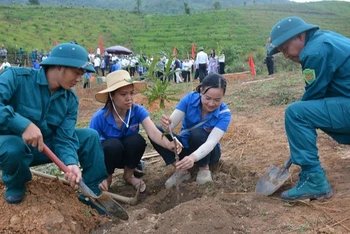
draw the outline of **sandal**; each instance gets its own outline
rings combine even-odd
[[[140,186],[140,193],[141,193],[145,192],[146,188],[146,185],[143,180],[133,176],[134,177],[130,177],[132,178],[128,180],[125,180],[126,183],[133,186],[136,191]]]

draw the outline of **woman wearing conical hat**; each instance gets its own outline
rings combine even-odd
[[[90,123],[90,128],[97,130],[100,135],[100,139],[104,150],[106,168],[109,175],[108,180],[109,186],[112,181],[112,174],[116,168],[124,169],[124,173],[123,177],[126,183],[130,184],[136,189],[140,188],[140,192],[146,191],[146,184],[139,178],[134,177],[134,171],[145,151],[146,145],[146,141],[139,133],[139,128],[141,123],[149,138],[166,148],[170,150],[174,150],[175,144],[169,141],[166,137],[162,137],[162,133],[158,130],[152,121],[147,110],[143,106],[133,103],[133,96],[146,88],[146,83],[139,81],[133,81],[127,71],[123,70],[118,70],[107,75],[106,80],[107,84],[107,88],[99,92],[95,96],[96,100],[105,104],[105,106],[94,114]]]

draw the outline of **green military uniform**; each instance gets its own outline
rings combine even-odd
[[[22,134],[31,122],[40,129],[45,143],[60,159],[66,165],[76,165],[80,164],[83,170],[82,176],[84,181],[98,196],[101,192],[97,186],[108,176],[105,168],[103,151],[99,139],[98,133],[91,129],[75,129],[78,112],[78,98],[73,90],[66,90],[62,88],[51,94],[44,67],[38,70],[23,68],[7,68],[0,76],[0,167],[2,171],[2,179],[7,188],[4,196],[14,196],[25,192],[25,183],[31,180],[30,166],[52,162],[47,156],[22,140]],[[80,68],[90,71],[94,70],[87,62],[87,56],[80,46],[67,43],[58,45],[52,52],[50,59],[41,65],[45,67],[53,64]],[[76,58],[76,61],[64,59],[65,57]]]
[[[296,187],[282,193],[282,198],[288,200],[293,200],[305,198],[317,199],[324,197],[331,197],[332,191],[319,160],[317,143],[317,134],[316,129],[320,129],[332,137],[338,142],[344,144],[350,144],[350,74],[349,70],[350,66],[350,39],[333,32],[319,30],[316,25],[308,24],[299,18],[295,17],[289,17],[276,24],[272,30],[271,35],[272,42],[276,47],[272,49],[271,54],[278,53],[278,47],[293,37],[306,31],[305,44],[299,55],[299,59],[302,66],[303,74],[305,81],[305,92],[300,102],[295,102],[288,106],[285,113],[285,126],[290,148],[292,162],[301,167],[300,180]]]

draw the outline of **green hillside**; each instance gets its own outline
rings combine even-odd
[[[171,53],[174,47],[178,47],[180,59],[184,57],[191,52],[191,44],[193,43],[197,46],[203,46],[207,50],[213,48],[218,50],[223,48],[235,51],[235,56],[245,58],[250,54],[263,53],[265,42],[271,28],[277,20],[287,16],[294,15],[302,17],[307,21],[318,25],[323,29],[329,29],[350,36],[350,29],[347,24],[350,20],[350,2],[317,2],[315,3],[291,4],[261,5],[236,7],[227,8],[223,10],[213,11],[188,15],[138,15],[121,11],[117,11],[87,8],[63,7],[1,5],[0,10],[0,19],[2,23],[0,30],[0,43],[5,44],[7,48],[13,51],[17,50],[21,47],[29,52],[35,48],[47,50],[53,47],[55,41],[62,42],[75,40],[89,51],[91,47],[95,51],[99,44],[99,39],[102,38],[104,47],[120,44],[130,48],[136,53],[144,53],[155,56],[161,51]]]
[[[40,5],[51,6],[65,6],[97,8],[110,9],[115,10],[134,11],[138,2],[140,3],[139,8],[140,12],[146,14],[184,14],[185,10],[184,5],[185,2],[192,13],[197,12],[203,11],[207,11],[215,8],[214,5],[218,3],[217,8],[225,8],[233,6],[254,5],[272,4],[281,3],[287,3],[291,1],[287,0],[219,0],[190,0],[192,1],[184,0],[112,0],[93,0],[95,1],[87,0],[39,0]],[[22,4],[26,5],[28,2],[28,0],[1,0],[2,4]]]

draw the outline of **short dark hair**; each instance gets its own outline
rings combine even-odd
[[[198,87],[197,85],[196,91],[200,93],[201,91],[204,95],[210,88],[219,88],[223,89],[223,92],[225,95],[227,83],[225,78],[221,75],[215,73],[211,73],[204,78],[202,82]]]

